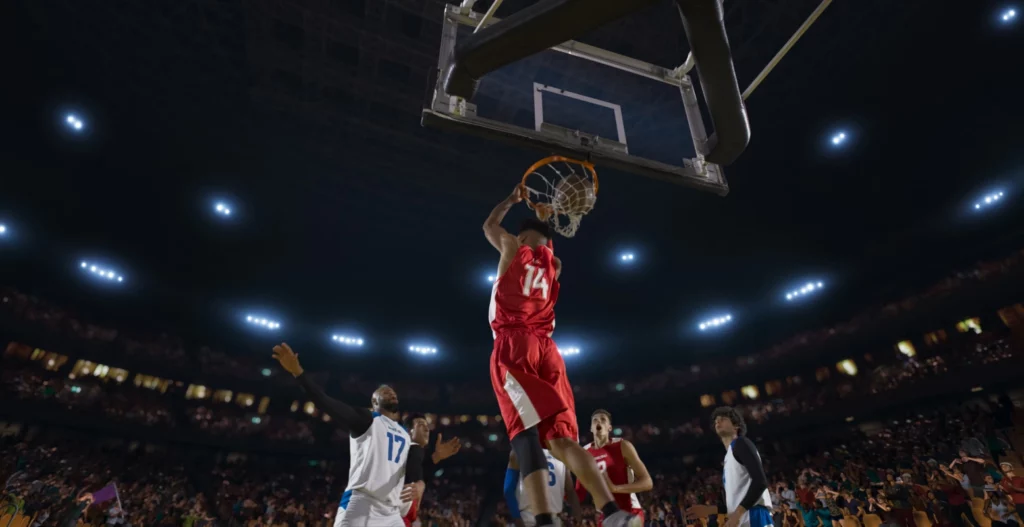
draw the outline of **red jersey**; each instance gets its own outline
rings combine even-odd
[[[614,438],[600,449],[592,443],[584,447],[595,459],[597,465],[601,472],[607,473],[610,480],[614,485],[624,485],[630,483],[633,478],[633,474],[622,454],[622,443],[620,438]],[[615,501],[619,508],[626,511],[636,510],[642,508],[636,494],[630,494],[613,494]],[[576,490],[582,503],[586,491],[577,479]]]
[[[552,249],[547,246],[539,246],[535,250],[524,244],[517,251],[509,267],[504,274],[496,279],[493,288],[489,311],[490,326],[495,335],[502,330],[526,330],[550,337],[555,327],[554,307],[558,296],[559,284],[556,278],[556,262]]]

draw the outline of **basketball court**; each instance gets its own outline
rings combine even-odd
[[[720,0],[673,0],[678,8],[678,29],[690,45],[684,62],[674,65],[653,64],[574,40],[594,29],[659,2],[655,0],[624,2],[613,0],[543,0],[498,19],[502,0],[494,0],[484,12],[474,10],[476,0],[464,0],[461,5],[448,5],[445,10],[436,84],[422,116],[422,125],[483,137],[539,151],[542,160],[528,169],[523,180],[535,209],[565,236],[573,236],[582,216],[594,205],[599,187],[598,172],[603,166],[723,196],[730,190],[723,168],[741,156],[751,137],[744,101],[831,2],[824,0],[746,89],[741,90],[734,68]]]

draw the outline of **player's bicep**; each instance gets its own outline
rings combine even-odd
[[[510,240],[514,242],[515,238],[499,224],[485,224],[483,230],[486,238],[494,248],[503,253]]]
[[[633,472],[636,480],[650,480],[651,477],[645,465],[640,458],[635,448],[631,442],[627,441],[623,441],[622,452],[623,450],[623,456],[628,466]]]
[[[557,280],[559,279],[562,272],[562,261],[558,257],[554,258],[555,270],[555,279]]]

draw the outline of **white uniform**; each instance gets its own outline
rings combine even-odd
[[[565,465],[545,449],[544,451],[547,461],[548,473],[546,490],[549,501],[559,507],[565,500],[565,484],[568,473]],[[526,527],[532,527],[536,525],[535,516],[529,509],[529,502],[524,489],[522,475],[516,489],[516,499],[519,504],[521,519]]]
[[[404,483],[407,455],[412,444],[408,431],[391,419],[374,411],[372,422],[368,430],[359,437],[350,437],[350,465],[348,485],[342,496],[333,527],[405,527],[400,513],[401,501],[400,496]]]
[[[752,478],[749,466],[745,466],[741,459],[745,459],[751,465],[758,464],[758,470],[762,472],[760,456],[753,444],[744,437],[739,437],[731,443],[725,455],[723,467],[723,485],[725,489],[727,511],[735,511],[744,497],[748,492],[752,483]],[[770,493],[766,487],[752,508],[745,512],[739,523],[739,527],[769,527],[773,525],[771,514],[772,504]],[[741,452],[736,451],[741,448]]]

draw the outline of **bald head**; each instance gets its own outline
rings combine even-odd
[[[397,413],[399,408],[397,394],[394,389],[387,385],[381,385],[373,394],[371,400],[371,406],[373,410],[379,413]]]

